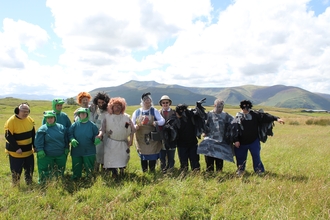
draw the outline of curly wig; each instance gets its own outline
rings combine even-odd
[[[88,92],[80,92],[77,97],[77,101],[79,105],[81,105],[82,99],[86,97],[87,97],[89,101],[90,101],[92,97],[91,96]]]
[[[109,114],[113,114],[113,104],[114,106],[116,104],[121,105],[122,109],[121,113],[119,114],[123,114],[125,112],[126,108],[126,100],[124,98],[120,97],[113,97],[115,98],[111,98],[108,104],[108,112]]]
[[[98,92],[94,98],[93,100],[93,104],[96,106],[98,105],[98,101],[99,99],[104,101],[106,103],[102,106],[102,110],[106,110],[107,108],[108,102],[109,104],[110,99],[109,95],[103,92],[101,93],[102,92]]]

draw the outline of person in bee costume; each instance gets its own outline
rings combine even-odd
[[[69,146],[67,133],[67,129],[61,124],[57,123],[56,112],[51,110],[44,112],[44,118],[46,123],[39,128],[36,134],[35,140],[35,144],[37,152],[37,159],[39,179],[39,184],[44,184],[48,180],[49,180],[53,177],[63,177],[65,169],[66,164],[67,156],[69,152]]]
[[[12,175],[12,182],[13,186],[19,186],[21,174],[23,169],[25,170],[25,180],[28,185],[32,183],[32,179],[34,168],[34,154],[33,156],[34,149],[35,127],[35,123],[33,119],[29,116],[30,112],[30,107],[27,103],[23,103],[14,109],[14,114],[6,122],[4,126],[6,143],[6,153],[8,153],[9,157],[10,170]]]
[[[77,113],[79,120],[73,123],[69,129],[68,135],[71,145],[72,168],[73,174],[72,179],[78,179],[82,177],[82,170],[84,166],[88,178],[90,177],[94,169],[95,162],[96,158],[96,149],[95,145],[97,145],[101,142],[99,134],[99,130],[93,122],[89,121],[88,117],[90,113],[88,108],[78,108]]]

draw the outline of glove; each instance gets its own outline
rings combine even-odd
[[[101,142],[100,138],[95,138],[94,145],[97,145],[101,143]]]
[[[45,157],[46,155],[44,151],[42,150],[41,150],[37,152],[37,157],[40,159]]]
[[[66,147],[64,153],[65,151],[65,155],[69,155],[67,154],[71,151],[67,148]]]
[[[72,147],[76,147],[80,144],[79,143],[76,139],[72,139],[71,142],[70,142]]]

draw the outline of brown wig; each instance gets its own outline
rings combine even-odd
[[[113,114],[113,104],[114,106],[116,104],[121,105],[122,109],[121,113],[119,114],[123,114],[125,112],[126,108],[126,100],[124,98],[120,97],[113,97],[115,98],[111,98],[108,104],[108,112],[109,114]]]

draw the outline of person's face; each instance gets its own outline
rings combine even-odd
[[[83,112],[82,111],[79,115],[79,118],[82,120],[86,118],[87,117],[87,113]]]
[[[83,107],[87,108],[88,107],[89,99],[87,97],[83,97],[81,101],[81,107]]]
[[[62,111],[63,104],[56,104],[55,106],[56,110],[61,111]]]
[[[144,97],[143,100],[143,104],[146,109],[150,108],[151,104],[151,99],[148,97]]]
[[[100,99],[98,99],[97,104],[99,108],[103,108],[102,107],[104,104],[105,103],[104,100]]]
[[[46,120],[48,124],[53,124],[55,121],[55,117],[47,117]]]
[[[248,112],[249,114],[250,107],[249,109],[249,105],[245,104],[244,103],[241,107],[243,113],[247,114]]]
[[[215,108],[214,109],[216,113],[221,113],[222,112],[224,107],[224,103],[222,102],[218,102],[220,103],[216,103],[214,106]]]
[[[20,108],[18,115],[19,118],[23,119],[27,118],[27,115],[28,117],[30,113],[29,109],[25,108],[21,109]]]
[[[168,110],[168,109],[170,106],[170,101],[168,100],[162,100],[161,103],[162,107],[164,110]]]
[[[122,110],[122,106],[119,104],[114,104],[113,106],[113,110],[114,114],[119,115],[120,114]]]

